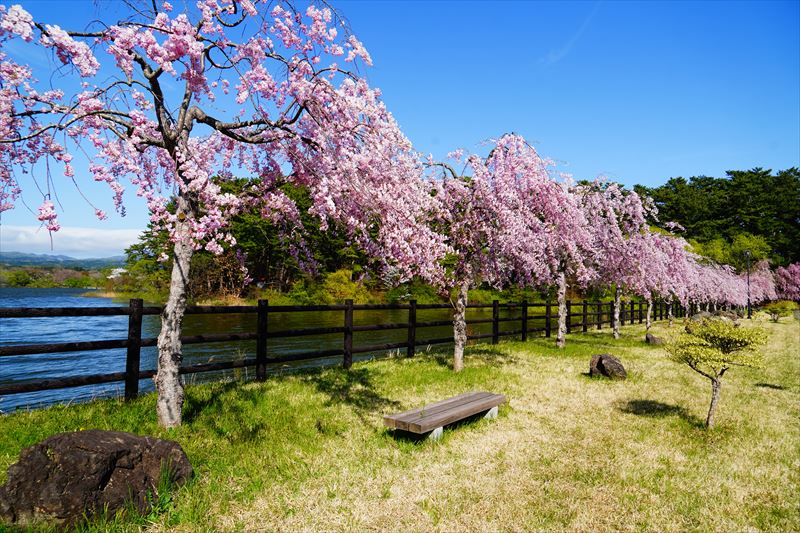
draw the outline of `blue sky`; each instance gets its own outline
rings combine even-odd
[[[483,140],[513,131],[534,142],[541,154],[559,162],[560,168],[580,179],[604,175],[626,184],[659,185],[672,176],[723,175],[726,170],[760,167],[779,169],[800,165],[800,2],[341,2],[334,2],[371,53],[375,66],[362,71],[372,85],[382,88],[385,102],[417,149],[440,158],[455,147],[478,151]],[[110,221],[97,222],[66,184],[59,191],[66,209],[60,217],[63,228],[77,228],[72,236],[56,234],[53,252],[80,256],[116,254],[146,225],[142,204],[134,202],[124,219],[113,213],[109,194],[99,187],[86,190],[110,216]],[[36,219],[21,207],[3,214],[0,234],[2,250],[50,251],[46,232],[32,232]],[[39,18],[66,27],[97,12],[91,1],[21,3]],[[97,229],[129,230],[111,234]],[[30,197],[34,207],[41,199]]]

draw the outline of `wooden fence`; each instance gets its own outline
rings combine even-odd
[[[415,300],[407,304],[355,305],[350,299],[343,305],[271,306],[263,299],[255,306],[189,306],[185,314],[257,314],[257,331],[248,333],[193,335],[181,337],[183,345],[237,341],[256,341],[255,357],[223,362],[212,362],[181,367],[180,373],[188,374],[255,366],[257,380],[265,380],[269,365],[342,355],[344,368],[350,368],[354,354],[380,351],[405,349],[408,357],[413,357],[417,346],[453,343],[453,337],[430,338],[420,337],[418,329],[453,325],[451,320],[417,321],[417,311],[425,309],[452,309],[448,304],[417,304]],[[163,308],[144,306],[141,299],[131,299],[128,307],[49,308],[0,308],[0,318],[123,316],[128,316],[128,331],[126,339],[0,346],[0,365],[3,357],[39,354],[117,349],[126,348],[125,372],[28,380],[15,383],[0,385],[0,396],[115,382],[125,382],[124,396],[127,401],[139,395],[139,380],[154,377],[155,369],[140,370],[141,347],[156,346],[157,338],[142,338],[142,320],[144,315],[159,315]],[[492,308],[492,318],[467,319],[467,325],[491,324],[491,333],[469,335],[468,340],[490,339],[496,345],[501,337],[519,336],[524,342],[531,333],[550,337],[558,322],[558,306],[552,303],[500,303],[496,300],[490,304],[470,304],[467,309]],[[586,332],[590,326],[601,329],[604,324],[614,325],[614,302],[583,302],[567,302],[567,333],[578,330]],[[342,326],[269,331],[269,313],[313,312],[343,312]],[[270,357],[269,341],[276,338],[343,334],[342,348],[312,351],[296,354]],[[358,325],[353,324],[353,312],[369,310],[408,310],[407,322]],[[407,329],[407,339],[403,342],[353,346],[353,333],[358,332]],[[620,325],[639,323],[645,321],[646,303],[629,301],[620,306]],[[667,303],[654,301],[653,320],[663,320],[667,314]],[[687,310],[674,303],[673,314],[677,317],[685,315]],[[518,322],[518,329],[501,330],[501,323]],[[517,316],[500,318],[500,310],[518,312]],[[544,327],[530,327],[535,320]]]

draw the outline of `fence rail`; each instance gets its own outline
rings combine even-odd
[[[237,341],[256,341],[256,357],[232,361],[196,364],[181,367],[180,373],[187,374],[251,367],[256,367],[256,380],[265,380],[269,365],[329,357],[342,356],[342,364],[346,369],[352,365],[354,354],[378,351],[405,349],[407,357],[413,357],[418,346],[452,343],[453,337],[419,339],[417,330],[452,325],[451,320],[417,321],[417,310],[453,309],[448,304],[418,304],[413,300],[407,304],[355,304],[349,299],[344,305],[272,306],[264,299],[254,306],[188,306],[185,314],[255,314],[258,318],[256,332],[184,336],[180,339],[185,345]],[[124,396],[127,401],[138,397],[140,380],[154,377],[156,370],[141,370],[141,348],[155,346],[158,338],[142,337],[142,316],[161,314],[162,307],[144,306],[141,299],[132,299],[127,307],[61,308],[0,308],[0,318],[123,316],[128,316],[128,333],[125,339],[0,346],[0,365],[3,357],[51,353],[104,350],[126,348],[125,372],[28,380],[0,386],[0,396],[116,382],[125,382]],[[551,303],[500,303],[496,300],[489,304],[469,304],[467,309],[492,309],[492,318],[466,319],[467,325],[492,324],[491,333],[468,335],[469,340],[490,339],[496,345],[501,337],[519,336],[525,342],[532,333],[550,337],[559,320],[558,307]],[[584,332],[591,326],[601,329],[604,324],[614,325],[614,302],[583,302],[567,301],[566,325],[568,334],[577,328]],[[271,313],[311,312],[343,312],[343,326],[277,330],[269,331],[268,318]],[[311,351],[295,354],[270,357],[268,340],[316,335],[342,334],[342,348]],[[353,325],[353,311],[408,310],[408,322]],[[352,333],[407,329],[407,339],[403,342],[354,346]],[[646,303],[630,301],[620,304],[620,325],[642,323],[646,313]],[[663,320],[668,313],[668,303],[661,301],[653,302],[653,320]],[[673,303],[673,316],[680,317],[695,311],[694,306],[688,309]],[[500,318],[500,310],[519,311],[518,316]],[[501,323],[518,322],[520,328],[501,330]],[[529,327],[532,320],[544,321],[544,327]]]

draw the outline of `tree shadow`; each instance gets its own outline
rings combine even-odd
[[[605,347],[612,349],[620,346],[614,343],[614,339],[608,331],[609,337],[601,335],[589,333],[585,334],[572,334],[572,336],[568,335],[566,339],[567,346],[571,345],[580,346],[588,346],[600,348]],[[551,338],[553,343],[555,343],[555,335]]]
[[[369,368],[363,367],[362,368],[340,369],[329,369],[324,372],[317,372],[305,374],[302,379],[314,386],[317,390],[328,396],[327,404],[343,403],[352,406],[359,417],[363,420],[369,415],[388,409],[397,409],[401,408],[401,403],[381,395],[374,384]]]
[[[767,383],[762,382],[753,384],[757,387],[761,388],[765,388],[775,390],[786,390],[786,387],[785,387],[781,385],[777,385],[768,383]]]
[[[222,397],[228,394],[237,388],[242,386],[245,382],[232,380],[233,381],[220,382],[210,385],[215,389],[207,397],[201,398],[197,397],[193,392],[190,387],[186,387],[186,394],[182,414],[183,421],[187,423],[191,423],[195,421],[201,413],[222,402]]]
[[[483,365],[490,366],[499,366],[518,363],[518,357],[515,355],[506,351],[494,349],[490,347],[478,345],[469,346],[465,349],[464,358],[465,366],[469,366],[470,362],[478,362]],[[453,355],[452,351],[446,350],[439,350],[428,355],[437,365],[445,367],[452,368],[453,360]]]
[[[704,426],[703,421],[690,413],[683,407],[650,400],[631,400],[617,408],[624,413],[654,418],[663,418],[671,416],[678,416],[693,426],[700,427]]]
[[[184,421],[197,429],[203,428],[232,443],[245,442],[251,442],[259,439],[268,424],[269,415],[259,407],[263,400],[264,390],[260,388],[244,388],[246,382],[238,381],[230,381],[214,385],[214,390],[210,391],[207,397],[199,398],[188,395],[184,410]]]

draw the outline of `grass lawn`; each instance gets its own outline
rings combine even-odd
[[[616,342],[607,331],[570,335],[566,350],[556,350],[553,339],[474,346],[467,352],[465,372],[453,374],[448,353],[436,353],[357,364],[349,371],[331,369],[271,378],[266,383],[226,383],[189,387],[183,427],[166,432],[155,424],[155,399],[151,394],[127,405],[115,400],[0,416],[0,483],[22,448],[58,432],[90,428],[113,429],[174,439],[183,446],[195,468],[196,478],[162,505],[162,513],[146,518],[129,517],[89,527],[188,531],[207,530],[389,530],[393,531],[516,530],[634,530],[799,531],[800,519],[800,322],[784,318],[780,324],[763,323],[771,335],[763,369],[734,368],[725,375],[716,429],[708,432],[703,426],[710,396],[710,382],[667,358],[663,349],[643,344],[643,326],[626,326]],[[473,389],[504,393],[510,400],[495,421],[481,420],[446,429],[440,442],[400,440],[382,428],[382,414],[416,407]],[[588,362],[593,352],[618,355],[630,373],[627,382],[614,382],[588,378]],[[653,333],[668,335],[666,324],[658,324]]]

